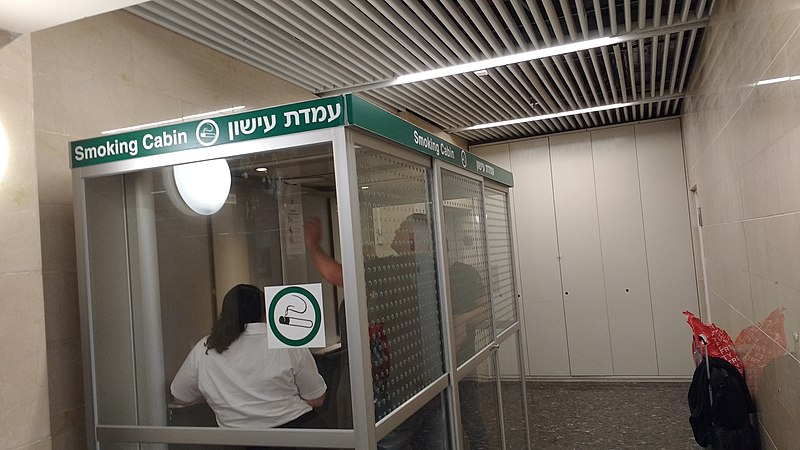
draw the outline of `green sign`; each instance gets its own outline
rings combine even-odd
[[[229,115],[134,131],[72,142],[70,146],[72,168],[76,168],[185,150],[189,150],[345,125],[354,125],[402,145],[509,186],[513,186],[513,178],[511,173],[392,114],[352,94],[330,97]]]
[[[513,176],[510,172],[487,161],[453,144],[435,136],[388,112],[358,97],[351,95],[346,95],[347,112],[348,124],[355,125],[384,137],[402,145],[478,174],[486,178],[492,179],[508,186],[513,186]]]
[[[72,167],[75,168],[178,151],[194,149],[319,129],[344,125],[344,113],[343,97],[338,96],[251,111],[230,115],[129,132],[72,142],[70,146]]]

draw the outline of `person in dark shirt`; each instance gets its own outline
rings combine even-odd
[[[384,342],[380,343],[370,330],[376,420],[384,416],[391,405],[390,394],[398,401],[407,399],[442,373],[441,337],[438,304],[432,305],[435,310],[427,311],[424,299],[431,299],[435,304],[437,297],[434,251],[429,217],[425,214],[409,214],[396,231],[390,247],[397,254],[383,257],[364,255],[366,281],[374,281],[374,285],[368,287],[368,305],[382,305],[370,312],[370,328],[380,324]],[[485,325],[489,317],[487,294],[481,275],[473,266],[460,262],[452,262],[449,267],[449,284],[451,292],[455,344],[458,364],[462,363],[475,354],[476,348],[475,336],[478,326]],[[435,427],[444,427],[439,399],[435,399],[378,444],[380,448],[437,448],[428,436],[436,435]],[[323,279],[337,286],[343,286],[342,266],[320,247],[320,220],[315,218],[307,221],[305,238],[308,254]],[[473,448],[483,448],[486,433],[478,411],[470,409],[476,405],[477,388],[472,381],[462,379],[462,407],[466,412],[463,427]],[[346,352],[343,358],[342,377],[347,385],[346,394],[338,397],[349,405],[349,373]],[[421,367],[420,371],[403,373],[390,368],[393,361]],[[403,331],[422,334],[421,338],[413,339],[403,338]],[[346,350],[346,333],[342,330],[342,346]],[[344,323],[343,304],[340,310],[340,323]],[[425,320],[427,314],[436,314],[435,320]],[[387,373],[375,372],[376,367],[385,368]],[[439,352],[423,351],[438,346]],[[386,272],[384,276],[375,276],[377,271]],[[436,343],[426,342],[435,338]],[[436,330],[424,329],[433,326]]]

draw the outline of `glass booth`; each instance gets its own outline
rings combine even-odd
[[[511,174],[357,97],[344,95],[71,142],[73,168],[89,446],[104,449],[225,449],[278,446],[332,448],[529,448],[518,304],[508,193]],[[226,293],[237,284],[252,284],[264,291],[265,348],[309,352],[327,387],[324,403],[316,409],[324,424],[311,429],[219,426],[212,399],[187,405],[173,397],[169,386],[195,345],[203,345],[222,311]],[[310,251],[310,222],[323,252],[340,262],[339,283],[324,274]],[[215,380],[220,391],[231,392],[236,379]]]

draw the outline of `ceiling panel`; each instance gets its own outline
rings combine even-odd
[[[135,14],[322,96],[353,92],[387,108],[412,113],[474,144],[678,115],[696,55],[713,9],[713,0],[472,0],[468,1],[442,0],[156,0],[127,9]],[[484,76],[469,72],[402,84],[397,77],[505,56],[527,54],[528,58],[488,69]],[[470,130],[470,126],[534,118],[526,121]]]

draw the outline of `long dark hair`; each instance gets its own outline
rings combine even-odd
[[[247,323],[262,322],[265,314],[265,300],[264,293],[258,288],[252,285],[240,284],[228,291],[224,298],[222,309],[218,318],[213,325],[211,333],[206,341],[207,353],[209,349],[214,349],[220,354],[227,350],[232,343],[239,337],[244,330]]]

